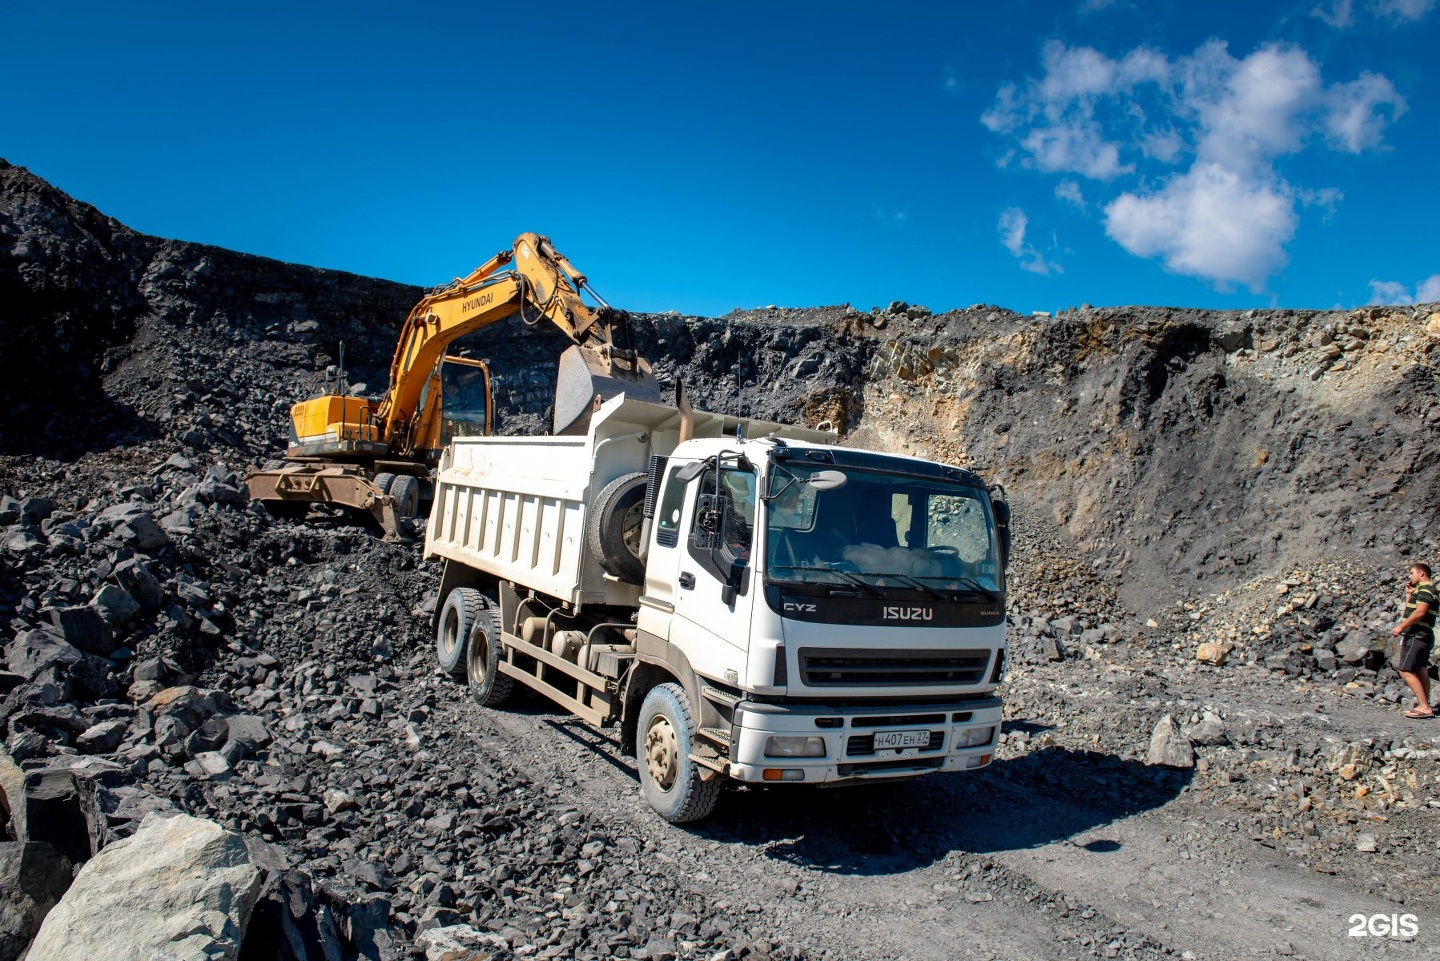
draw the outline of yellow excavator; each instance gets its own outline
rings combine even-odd
[[[527,325],[549,319],[575,343],[560,356],[552,427],[556,434],[584,434],[592,414],[602,402],[622,393],[638,399],[659,401],[659,388],[648,362],[638,354],[631,340],[627,314],[609,307],[547,237],[527,232],[470,274],[431,291],[412,309],[403,325],[391,366],[388,389],[379,402],[337,391],[293,405],[291,439],[282,469],[252,471],[245,477],[250,494],[276,513],[301,513],[314,503],[339,504],[374,514],[390,540],[406,537],[408,519],[418,514],[425,486],[444,446],[452,437],[491,432],[492,418],[489,371],[481,361],[446,355],[447,346],[459,338],[518,314]],[[588,293],[598,306],[582,301],[581,292]]]

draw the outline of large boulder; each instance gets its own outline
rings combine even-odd
[[[8,756],[0,754],[0,799],[10,820],[10,830],[18,841],[46,842],[73,863],[86,861],[104,845],[107,835],[105,816],[101,809],[98,786],[93,777],[82,770],[50,768],[26,771],[15,766]]]
[[[236,958],[261,886],[261,871],[253,863],[242,838],[210,821],[183,815],[167,818],[151,814],[132,837],[113,843],[85,865],[60,903],[48,914],[27,956],[28,961],[67,961],[78,958],[104,958],[113,961],[148,961],[156,957],[189,961],[223,961]]]
[[[79,661],[83,655],[82,651],[55,634],[45,630],[36,629],[20,632],[6,646],[6,660],[10,671],[27,679],[33,679],[52,666],[68,667]]]
[[[1147,762],[1152,765],[1186,769],[1193,768],[1195,763],[1193,746],[1171,714],[1166,714],[1161,718],[1152,734]]]
[[[140,606],[142,613],[152,613],[160,608],[164,599],[164,593],[160,583],[141,559],[132,558],[119,564],[114,571],[115,580]]]
[[[102,657],[109,657],[119,646],[108,625],[95,608],[87,606],[66,606],[48,609],[55,632],[64,637],[65,641],[84,652]]]
[[[51,846],[42,842],[0,842],[0,961],[15,961],[34,937],[46,915],[64,895],[72,880],[72,864]]]

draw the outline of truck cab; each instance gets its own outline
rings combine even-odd
[[[826,782],[978,768],[990,762],[1000,722],[1000,701],[992,695],[1002,676],[1005,654],[1004,575],[1009,516],[998,517],[987,486],[971,472],[914,458],[769,438],[753,440],[701,439],[681,444],[665,464],[648,539],[645,582],[637,619],[640,652],[686,665],[696,678],[700,730],[724,731],[726,744],[701,736],[698,752],[734,779],[750,782]]]

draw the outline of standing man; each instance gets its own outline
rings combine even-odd
[[[1431,579],[1431,568],[1426,564],[1417,562],[1410,566],[1405,598],[1404,618],[1391,632],[1392,636],[1403,637],[1401,651],[1396,667],[1417,699],[1417,707],[1405,712],[1404,717],[1417,719],[1435,717],[1430,701],[1430,680],[1428,674],[1428,664],[1434,641],[1434,631],[1440,606],[1440,598]]]

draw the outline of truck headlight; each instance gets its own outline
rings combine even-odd
[[[955,747],[960,748],[976,747],[990,743],[993,738],[995,730],[993,726],[979,726],[961,729],[956,735]]]
[[[824,757],[826,753],[824,738],[816,736],[769,736],[766,741],[764,753],[765,757]]]

